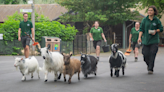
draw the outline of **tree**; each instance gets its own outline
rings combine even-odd
[[[107,30],[108,29],[105,34],[110,34],[110,38],[112,35],[112,25],[116,25],[125,21],[130,20],[135,18],[134,16],[138,15],[139,13],[136,11],[132,12],[131,13],[130,8],[134,8],[137,6],[134,4],[139,3],[132,0],[55,0],[56,2],[62,6],[63,6],[69,10],[74,12],[71,14],[67,13],[60,17],[59,21],[66,22],[84,22],[85,26],[85,29],[90,29],[90,28],[94,21],[99,21],[102,27],[103,26],[109,25],[108,26]]]
[[[139,7],[142,9],[147,8],[152,5],[155,5],[156,6],[159,13],[158,17],[161,18],[164,13],[164,0],[139,0],[140,2],[139,3]]]

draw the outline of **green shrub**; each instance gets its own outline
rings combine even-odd
[[[69,25],[69,24],[65,26],[60,23],[56,21],[52,21],[52,22],[46,17],[43,16],[45,15],[39,15],[36,13],[34,14],[36,14],[35,18],[36,20],[34,21],[39,21],[35,23],[35,33],[36,41],[41,41],[41,37],[44,36],[52,36],[61,38],[64,41],[70,41],[74,40],[74,37],[78,31],[75,29],[76,28]],[[8,20],[7,18],[3,24],[0,24],[0,33],[3,33],[4,34],[3,37],[4,40],[8,40],[13,41],[13,40],[18,38],[18,32],[20,20],[21,22],[23,19],[23,15],[18,13],[19,12],[17,12],[12,15],[13,16],[8,16]],[[29,20],[31,19],[30,12],[29,14]]]

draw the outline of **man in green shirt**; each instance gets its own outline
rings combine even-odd
[[[131,44],[131,40],[133,44],[132,45],[133,50],[134,52],[135,58],[135,62],[139,61],[138,60],[138,55],[139,51],[138,50],[140,46],[137,41],[138,41],[139,31],[140,24],[141,23],[137,22],[135,23],[135,27],[132,28],[129,36],[129,44]]]
[[[30,38],[27,36],[26,36],[25,32],[30,35],[32,31],[32,38],[34,41],[34,32],[32,23],[28,20],[28,15],[29,14],[25,13],[23,15],[24,20],[20,22],[18,33],[18,40],[21,41],[24,48],[24,54],[27,59],[29,56],[29,48]]]
[[[104,35],[103,30],[100,26],[99,28],[99,22],[97,21],[95,21],[94,26],[91,28],[90,33],[91,34],[89,34],[91,39],[93,42],[94,47],[96,50],[97,59],[99,60],[100,50],[102,37],[103,38],[105,43],[106,41],[106,39]]]
[[[143,46],[142,51],[142,53],[144,57],[144,61],[146,62],[148,71],[148,74],[153,74],[154,63],[155,61],[156,54],[158,51],[159,36],[158,32],[162,32],[163,30],[163,29],[162,25],[160,21],[155,15],[157,15],[157,10],[155,6],[150,6],[148,9],[148,16],[143,19],[141,23],[140,30],[138,31],[140,31],[139,35],[138,42],[142,42]],[[141,38],[142,34],[143,36],[142,41]]]

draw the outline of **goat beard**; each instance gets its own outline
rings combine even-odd
[[[15,70],[18,70],[18,66],[14,67],[17,69]]]

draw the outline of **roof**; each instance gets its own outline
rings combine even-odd
[[[57,4],[35,4],[35,10],[38,14],[42,14],[47,17],[49,17],[50,20],[52,21],[52,20],[57,18],[62,15],[63,12],[63,14],[69,11],[65,8]],[[20,13],[20,9],[31,9],[31,5],[29,4],[19,4],[17,5],[0,5],[0,14],[1,12],[0,17],[0,22],[4,22],[4,19],[6,19],[8,15],[11,15],[17,11],[19,12],[17,13]]]

